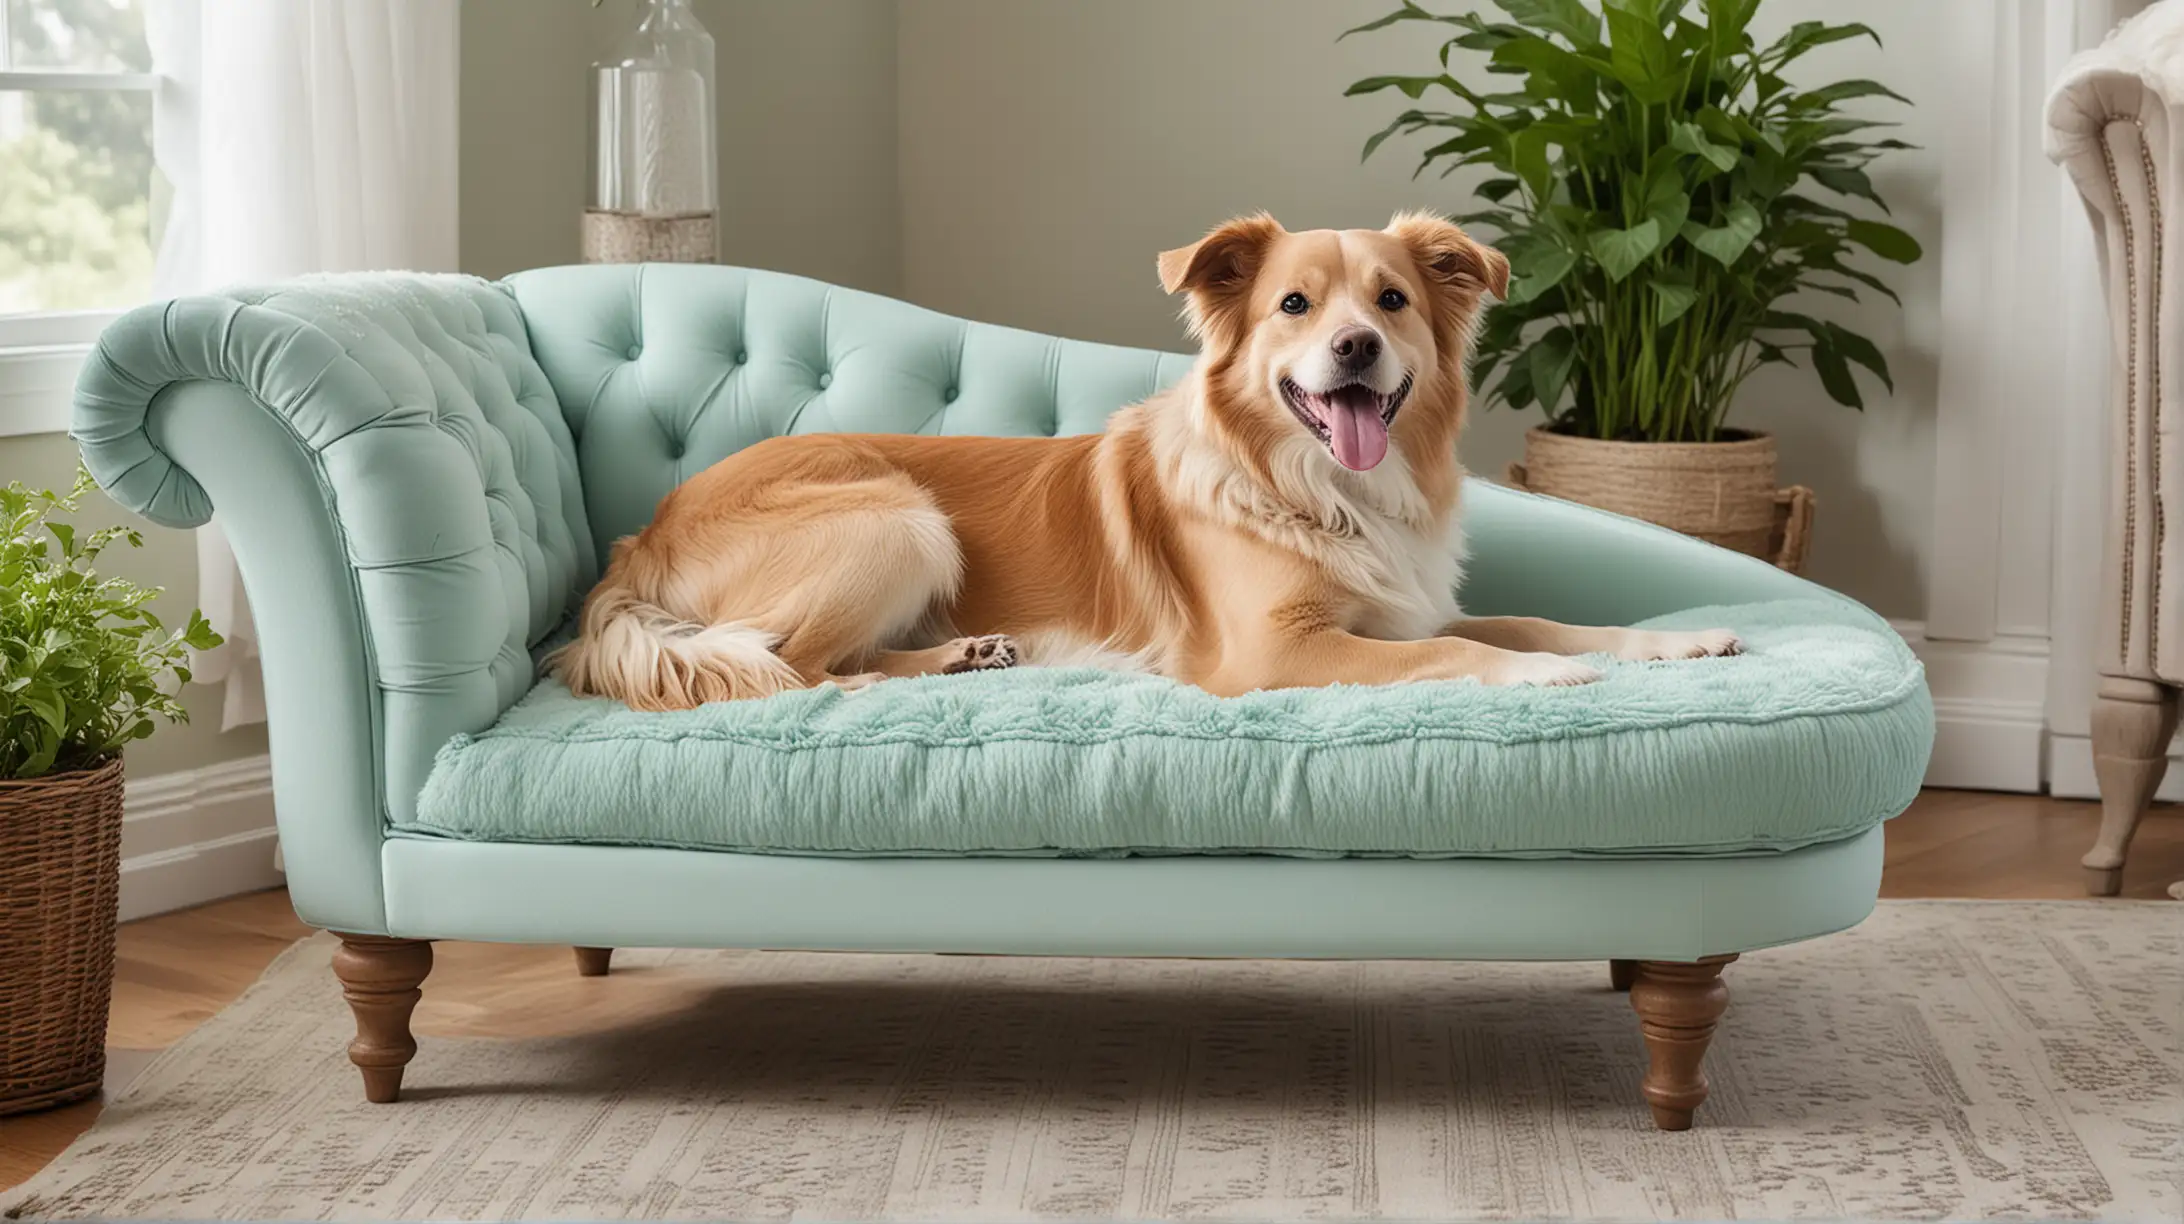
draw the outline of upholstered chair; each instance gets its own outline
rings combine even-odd
[[[2179,145],[2184,130],[2184,3],[2167,0],[2125,23],[2107,42],[2073,61],[2049,101],[2047,153],[2069,172],[2092,221],[2114,340],[2106,427],[2109,441],[2097,698],[2092,717],[2093,748],[2104,813],[2096,842],[2082,860],[2090,893],[2117,894],[2129,843],[2166,770],[2178,718],[2178,685],[2184,685],[2184,533],[2169,529],[2184,478],[2184,390],[2177,386],[2179,345],[2184,338],[2173,245],[2179,227],[2170,222],[2184,196]]]

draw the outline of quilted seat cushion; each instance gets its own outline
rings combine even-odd
[[[890,681],[854,693],[824,688],[670,714],[644,714],[543,681],[492,728],[447,744],[402,835],[519,842],[627,844],[730,851],[862,855],[1094,855],[1152,853],[1539,857],[1776,851],[1853,835],[1904,809],[1917,792],[1932,737],[1932,712],[1919,664],[1887,625],[1848,602],[1828,600],[1695,609],[1645,623],[1662,627],[1730,626],[1744,634],[1749,653],[1732,659],[1609,665],[1607,679],[1582,689],[1492,688],[1468,682],[1274,691],[1224,699],[1161,678],[1033,669]]]

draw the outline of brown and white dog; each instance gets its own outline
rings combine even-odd
[[[1461,618],[1455,596],[1461,572],[1457,438],[1466,413],[1466,347],[1484,293],[1505,294],[1508,262],[1443,219],[1406,213],[1383,230],[1288,232],[1265,214],[1233,221],[1157,261],[1163,287],[1187,294],[1186,317],[1204,355],[1182,384],[1117,413],[1101,435],[1049,438],[820,435],[773,438],[732,455],[673,491],[641,535],[621,541],[583,612],[580,637],[553,662],[571,689],[658,711],[818,685],[1091,658],[1156,672],[1226,695],[1266,688],[1474,677],[1485,684],[1586,684],[1600,673],[1570,655],[1598,652],[1633,661],[1735,653],[1733,634],[1576,627],[1530,618]]]

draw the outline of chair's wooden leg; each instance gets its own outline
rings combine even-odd
[[[2167,686],[2130,678],[2102,677],[2091,719],[2095,771],[2102,802],[2102,821],[2094,844],[2081,860],[2089,894],[2110,897],[2120,892],[2123,866],[2131,839],[2166,770],[2168,746],[2178,723],[2178,691]]]
[[[613,949],[600,947],[579,947],[574,948],[579,975],[589,977],[606,976],[609,972]]]
[[[1610,959],[1609,964],[1610,983],[1613,990],[1620,992],[1626,992],[1631,989],[1637,970],[1637,961],[1629,959]]]
[[[404,1068],[418,1049],[410,1030],[410,1018],[421,995],[420,986],[432,968],[433,954],[430,942],[381,936],[341,934],[342,947],[333,954],[333,967],[356,1020],[357,1036],[349,1048],[350,1059],[362,1071],[367,1101],[386,1104],[398,1099]]]
[[[1630,992],[1631,1004],[1639,1017],[1650,1063],[1641,1086],[1660,1130],[1678,1131],[1690,1128],[1695,1110],[1706,1098],[1709,1086],[1701,1065],[1717,1023],[1728,1003],[1727,989],[1719,978],[1724,967],[1736,959],[1734,955],[1705,958],[1695,963],[1644,961],[1639,964]]]

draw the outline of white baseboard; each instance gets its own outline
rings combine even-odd
[[[283,878],[275,866],[276,833],[268,756],[260,755],[193,769],[133,779],[126,784],[122,844],[120,916],[124,921],[279,885]]]
[[[1926,667],[1936,715],[1936,738],[1925,781],[1932,786],[2033,793],[2043,789],[2047,737],[2045,708],[2049,645],[2044,637],[2006,636],[1978,643],[1927,640],[1920,622],[1892,622]]]
[[[2053,734],[2048,742],[2046,775],[2050,792],[2059,798],[2099,799],[2099,795],[2093,765],[2093,757],[2090,736]],[[2156,792],[2156,800],[2166,802],[2184,802],[2184,768],[2178,765],[2184,758],[2184,748],[2172,745],[2169,755],[2171,765]]]

